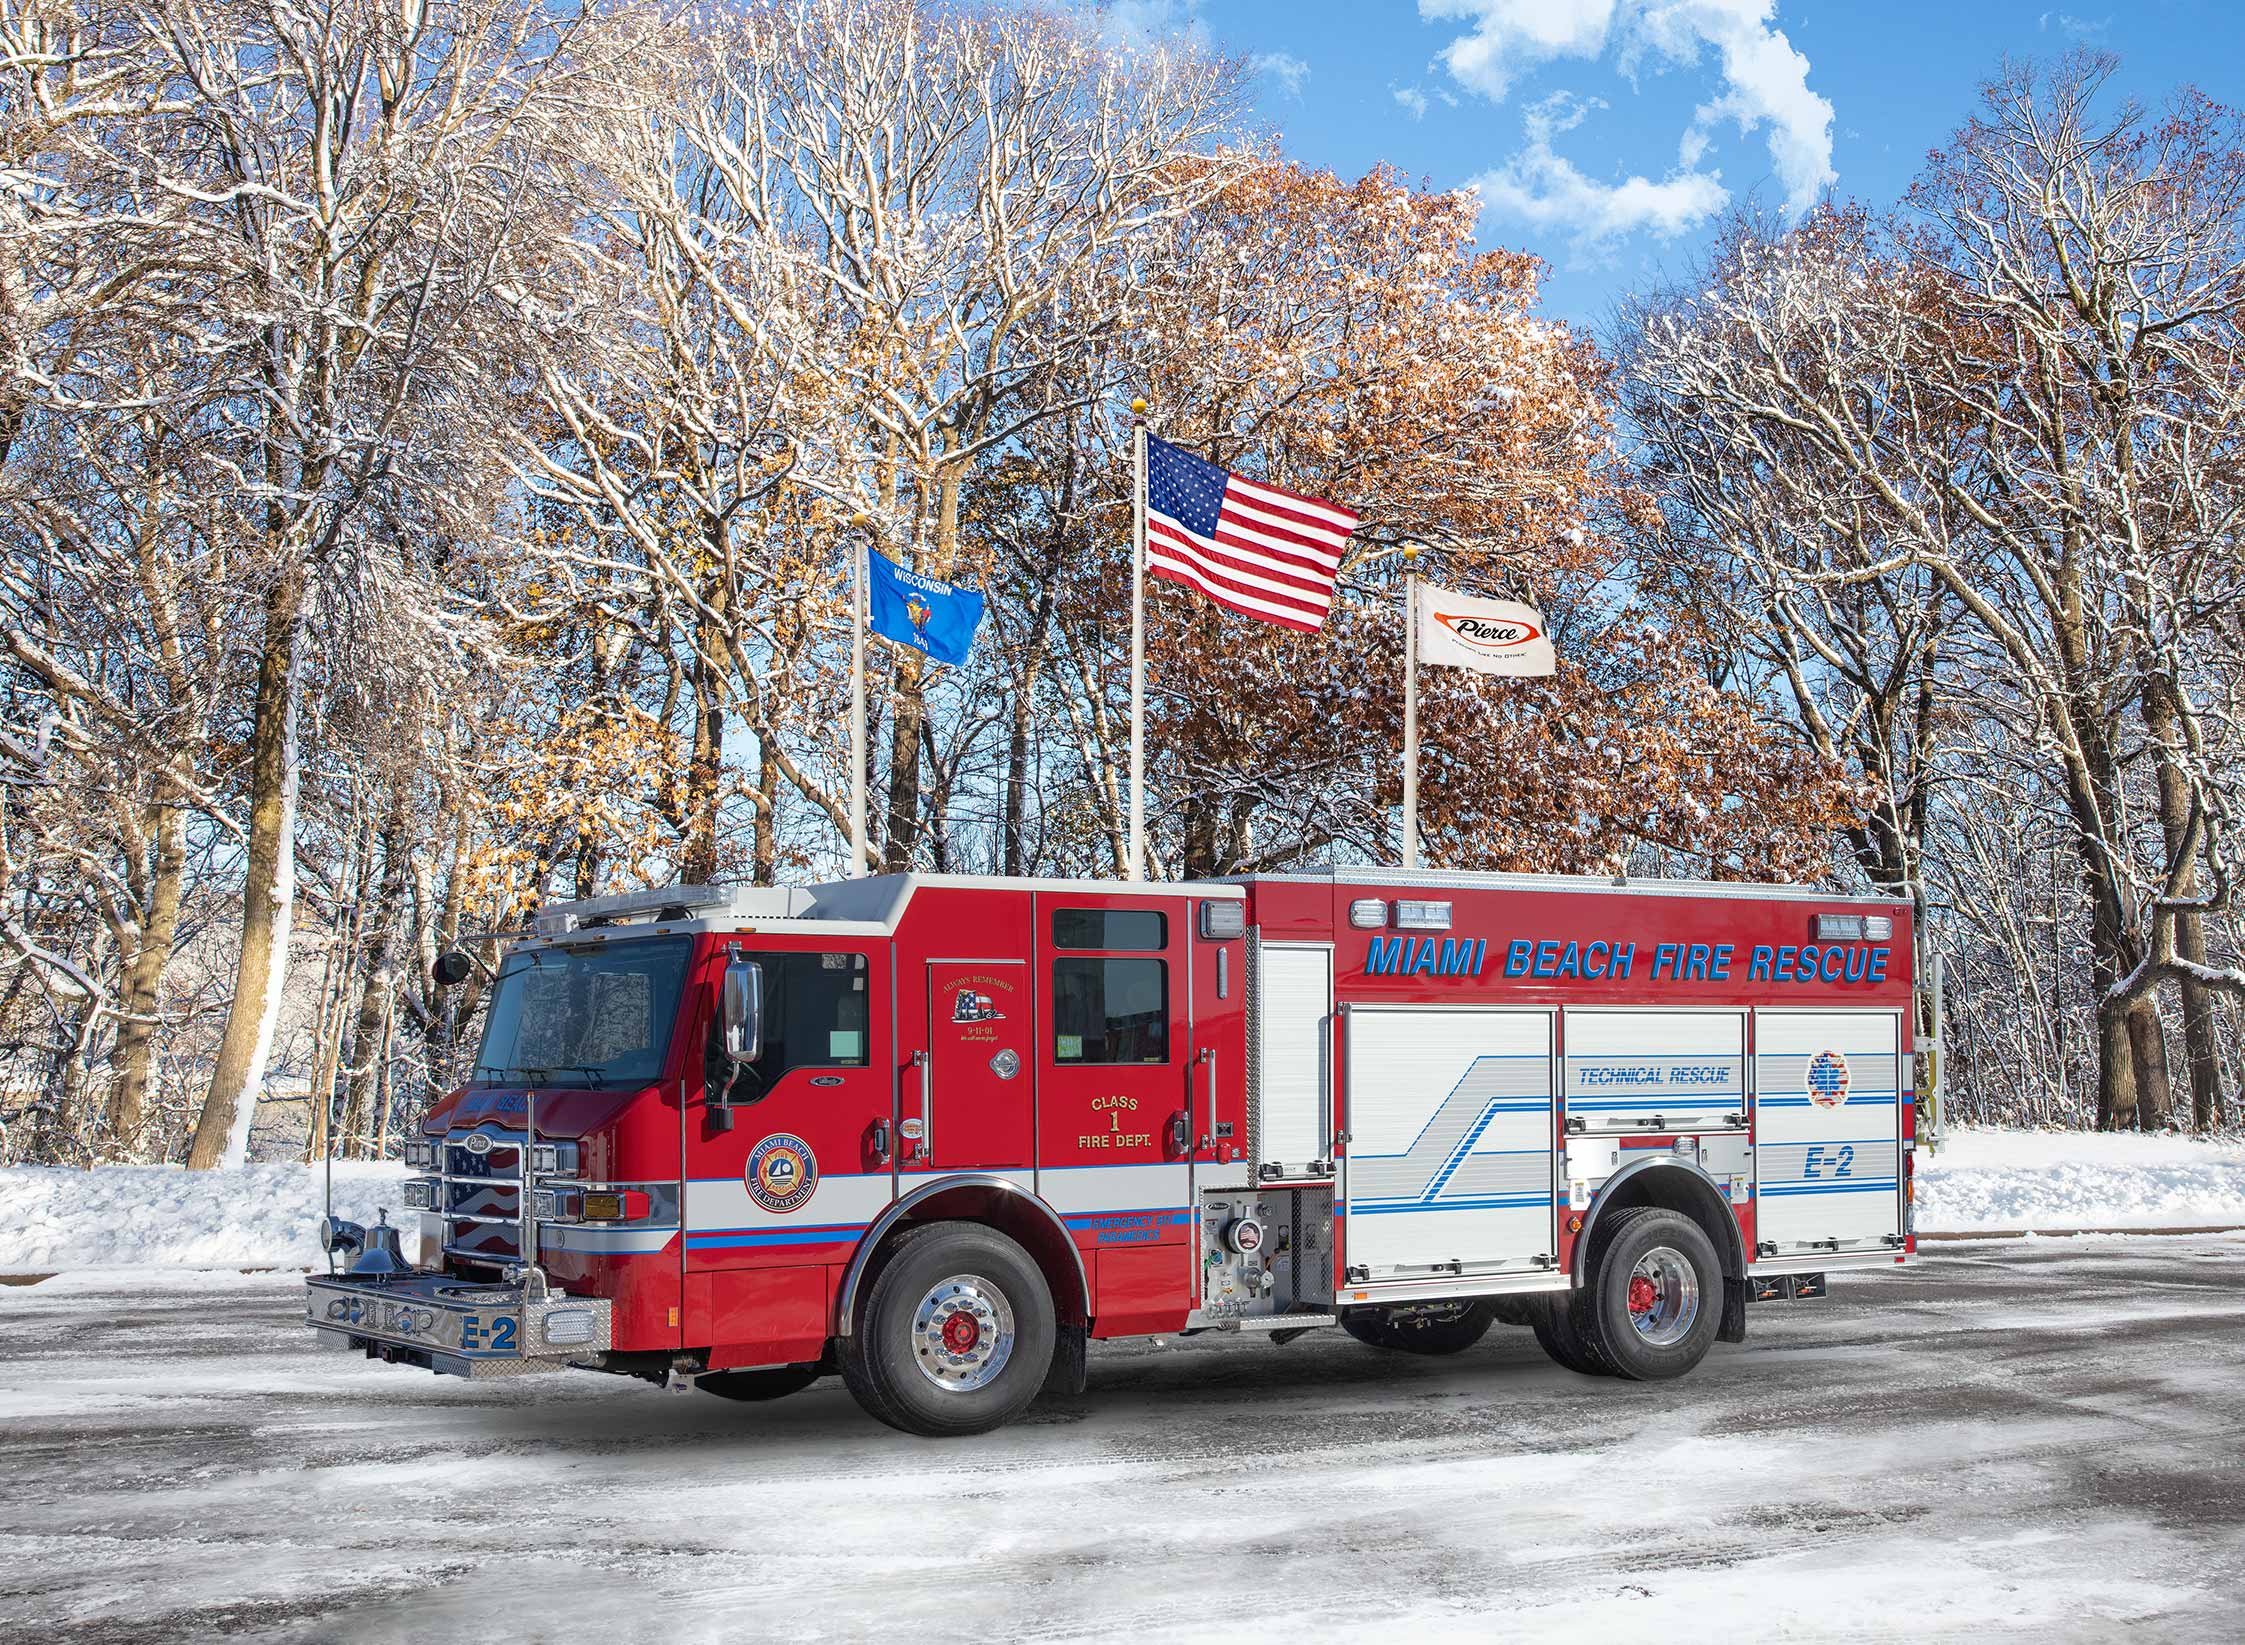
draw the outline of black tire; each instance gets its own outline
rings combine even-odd
[[[991,1431],[1018,1416],[1040,1393],[1051,1367],[1057,1334],[1054,1309],[1043,1274],[1021,1246],[994,1228],[947,1221],[911,1228],[896,1242],[867,1295],[854,1333],[843,1342],[840,1368],[851,1393],[871,1416],[905,1432],[930,1437],[955,1437]],[[941,1322],[961,1320],[956,1335]],[[1010,1318],[1010,1340],[1002,1328]]]
[[[1706,1356],[1720,1328],[1725,1293],[1720,1259],[1705,1232],[1688,1216],[1664,1208],[1638,1206],[1617,1212],[1610,1227],[1602,1228],[1594,1266],[1577,1297],[1573,1324],[1588,1348],[1622,1378],[1640,1381],[1666,1380],[1686,1374]],[[1656,1300],[1647,1311],[1632,1312],[1631,1282],[1642,1262],[1659,1274],[1658,1282],[1646,1275]]]
[[[1360,1342],[1378,1348],[1427,1356],[1447,1355],[1468,1349],[1480,1341],[1495,1321],[1495,1308],[1485,1301],[1460,1302],[1441,1308],[1393,1309],[1358,1309],[1342,1315],[1342,1329]]]
[[[745,1402],[763,1402],[788,1396],[808,1388],[825,1373],[821,1364],[814,1363],[750,1370],[727,1371],[704,1374],[695,1380],[696,1389],[730,1400]]]
[[[1536,1340],[1552,1360],[1563,1368],[1587,1376],[1606,1376],[1614,1374],[1612,1368],[1602,1360],[1579,1328],[1578,1319],[1580,1292],[1568,1292],[1553,1297],[1530,1320]]]

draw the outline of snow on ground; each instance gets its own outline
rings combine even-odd
[[[183,1268],[300,1268],[320,1265],[315,1226],[323,1205],[323,1177],[319,1166],[269,1164],[197,1174],[170,1167],[105,1167],[91,1171],[28,1167],[0,1169],[0,1274],[152,1266]],[[2077,1228],[2245,1226],[2245,1142],[2128,1134],[2050,1133],[1957,1129],[1936,1153],[1919,1155],[1919,1229],[1928,1232]],[[337,1212],[366,1223],[387,1206],[410,1259],[417,1240],[397,1201],[402,1166],[339,1162],[334,1171]]]
[[[2087,1228],[2245,1226],[2245,1141],[2168,1135],[1956,1129],[1948,1131],[1938,1151],[1918,1155],[1918,1227],[1921,1232]]]
[[[946,1638],[1136,1642],[1390,1640],[1659,1645],[1741,1639],[1845,1645],[2235,1645],[2245,1553],[2245,1347],[2234,1300],[2245,1285],[2245,1235],[1945,1246],[1904,1268],[1835,1275],[1830,1298],[1754,1306],[1747,1343],[1720,1347],[1680,1382],[1634,1384],[1561,1372],[1513,1327],[1447,1359],[1385,1353],[1324,1330],[1284,1346],[1222,1334],[1093,1346],[1087,1395],[1044,1402],[1017,1426],[969,1441],[911,1440],[863,1416],[834,1378],[770,1405],[671,1395],[626,1379],[568,1372],[470,1384],[315,1346],[293,1276],[63,1278],[0,1293],[0,1611],[7,1637],[69,1645],[161,1645],[221,1638],[260,1645],[551,1645],[731,1645]]]
[[[0,1274],[143,1266],[203,1268],[307,1268],[322,1264],[316,1227],[323,1210],[323,1170],[320,1166],[263,1164],[222,1171],[194,1172],[166,1166],[114,1166],[86,1170],[32,1167],[0,1168]],[[337,1214],[370,1224],[382,1205],[402,1227],[401,1246],[409,1260],[415,1253],[414,1219],[400,1216],[397,1188],[404,1168],[389,1164],[338,1163],[333,1170]]]

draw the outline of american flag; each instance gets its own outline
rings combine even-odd
[[[1147,436],[1147,570],[1189,585],[1223,606],[1246,615],[1309,632],[1319,631],[1330,609],[1341,556],[1358,517],[1351,510],[1238,477],[1183,449]]]

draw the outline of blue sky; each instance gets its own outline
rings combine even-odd
[[[2245,4],[2238,0],[2071,0],[2071,7],[2002,0],[1360,0],[1116,0],[1114,23],[1154,33],[1190,29],[1220,49],[1257,60],[1258,112],[1297,160],[1356,176],[1384,159],[1440,188],[1479,181],[1485,201],[1481,240],[1533,251],[1552,265],[1546,310],[1580,324],[1599,325],[1616,297],[1690,261],[1712,214],[1743,198],[1786,212],[1825,190],[1878,205],[1893,201],[1963,116],[2004,54],[2046,57],[2084,40],[2121,56],[2120,86],[2150,104],[2186,81],[2227,102],[2245,102]]]

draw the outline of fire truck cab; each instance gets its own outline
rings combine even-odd
[[[405,1206],[419,1215],[419,1266],[402,1263],[386,1230],[326,1225],[334,1272],[308,1280],[308,1323],[373,1357],[476,1378],[572,1364],[750,1400],[778,1396],[837,1372],[873,1416],[921,1435],[977,1433],[1009,1420],[1049,1385],[1081,1391],[1087,1339],[1218,1330],[1283,1340],[1331,1325],[1382,1351],[1455,1353],[1499,1323],[1528,1327],[1557,1362],[1580,1373],[1656,1381],[1689,1371],[1717,1340],[1741,1341],[1752,1303],[1820,1294],[1831,1269],[1898,1263],[1913,1248],[1910,905],[1742,884],[1351,870],[1164,885],[895,874],[799,888],[673,888],[546,906],[491,976],[476,1066],[409,1143]]]

